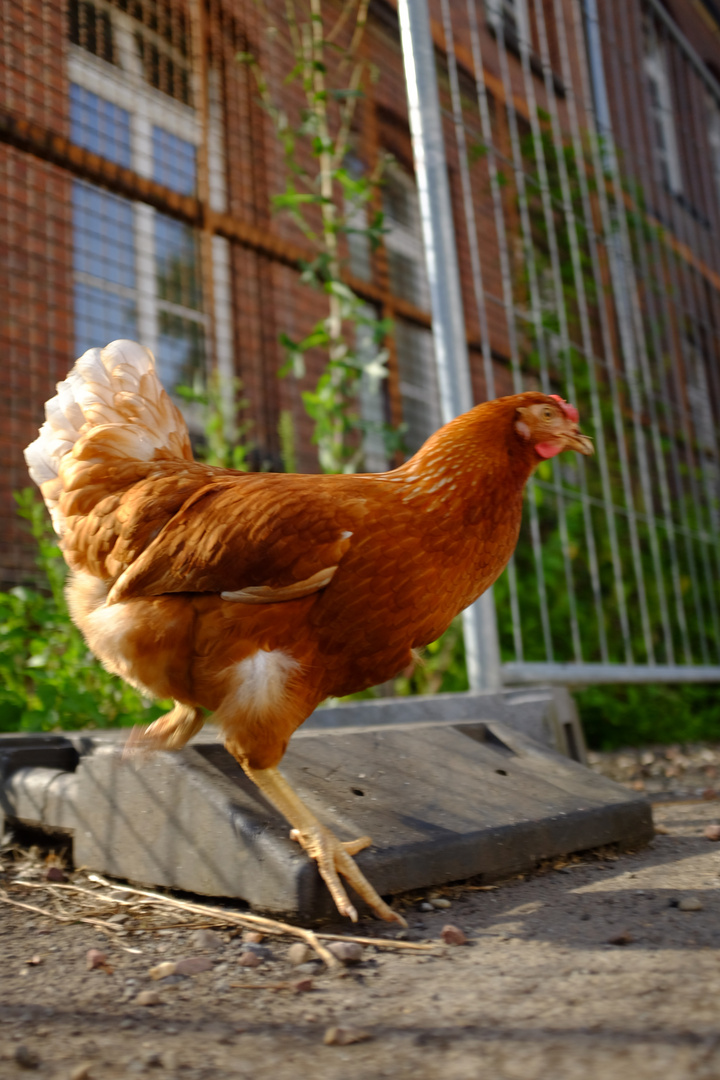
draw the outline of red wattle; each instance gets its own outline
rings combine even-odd
[[[553,457],[562,452],[562,446],[549,442],[544,443],[535,444],[535,449],[537,453],[541,458],[546,459]]]

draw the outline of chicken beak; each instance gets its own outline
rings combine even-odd
[[[566,444],[565,449],[569,449],[574,450],[586,456],[593,455],[595,451],[592,440],[587,436],[583,434],[577,428],[565,435]]]

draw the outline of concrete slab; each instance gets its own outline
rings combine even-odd
[[[374,846],[358,856],[359,865],[383,896],[478,875],[486,882],[531,868],[543,859],[610,843],[635,848],[652,838],[651,808],[645,801],[495,719],[433,723],[423,719],[384,727],[351,725],[293,740],[283,762],[283,771],[303,799],[342,839],[370,833]],[[9,820],[70,832],[75,863],[133,882],[223,897],[239,897],[258,910],[316,920],[332,913],[331,901],[313,863],[288,839],[288,825],[264,799],[223,747],[201,733],[182,753],[161,753],[130,763],[120,761],[121,732],[0,738],[0,808]]]

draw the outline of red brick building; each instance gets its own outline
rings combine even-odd
[[[272,1],[266,14],[250,0],[9,0],[4,7],[0,64],[0,216],[2,329],[5,387],[0,399],[0,580],[17,583],[33,571],[33,551],[15,514],[12,493],[29,484],[21,452],[42,420],[42,405],[79,351],[120,336],[135,337],[154,349],[166,386],[201,379],[212,369],[241,378],[248,404],[254,460],[261,467],[280,468],[280,414],[290,415],[299,470],[318,467],[300,391],[316,382],[323,358],[314,357],[303,383],[277,376],[283,360],[279,334],[299,338],[324,314],[323,300],[298,280],[306,245],[290,219],[271,211],[271,195],[284,187],[282,152],[260,103],[253,75],[236,54],[253,51],[290,111],[297,107],[281,83],[289,67],[281,45],[286,33],[284,5]],[[517,304],[531,307],[515,145],[530,173],[532,118],[556,113],[562,133],[571,139],[570,84],[581,87],[587,74],[576,31],[580,15],[577,0],[486,0],[473,6],[483,70],[477,70],[473,21],[461,0],[451,0],[452,26],[472,173],[472,204],[486,300],[486,340],[491,352],[496,394],[512,392],[514,362],[526,387],[540,384],[525,323],[508,319],[503,257]],[[694,102],[694,125],[702,109],[702,131],[683,127],[678,112],[683,93],[700,93],[679,69],[656,10],[636,0],[608,0],[600,5],[608,94],[616,140],[627,162],[642,138],[648,143],[647,212],[667,225],[693,274],[700,274],[707,309],[702,332],[675,327],[711,354],[706,379],[714,424],[718,419],[717,345],[719,262],[720,109],[711,101]],[[380,315],[395,319],[388,378],[376,400],[361,403],[371,414],[408,425],[406,444],[411,451],[440,423],[433,359],[429,309],[396,5],[392,0],[372,0],[362,49],[380,76],[367,84],[354,126],[354,148],[361,166],[371,170],[384,152],[393,155],[383,194],[387,233],[378,253],[353,249],[347,265],[347,281]],[[448,157],[475,399],[485,399],[483,321],[478,309],[467,202],[457,144],[448,134]],[[673,0],[663,6],[711,71],[720,74],[720,14],[714,2]],[[443,6],[432,0],[431,12],[448,133],[453,129]],[[598,297],[590,298],[591,333],[601,358],[610,350],[599,338]],[[477,112],[478,82],[485,87],[493,153]],[[383,449],[369,441],[367,467],[383,468]],[[579,131],[584,139],[590,122],[578,90]],[[326,22],[338,16],[340,4],[326,4]],[[525,67],[518,40],[530,41]],[[568,307],[571,331],[581,315]],[[708,237],[694,237],[701,218]]]

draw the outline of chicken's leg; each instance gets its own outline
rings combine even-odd
[[[350,902],[338,875],[342,874],[353,888],[382,919],[406,925],[405,920],[388,906],[362,874],[350,856],[372,843],[368,837],[348,842],[341,842],[315,817],[276,768],[257,770],[243,764],[244,770],[263,793],[292,825],[291,837],[299,842],[308,854],[317,861],[320,874],[326,883],[340,913],[349,917],[353,922],[357,921],[357,911]]]

